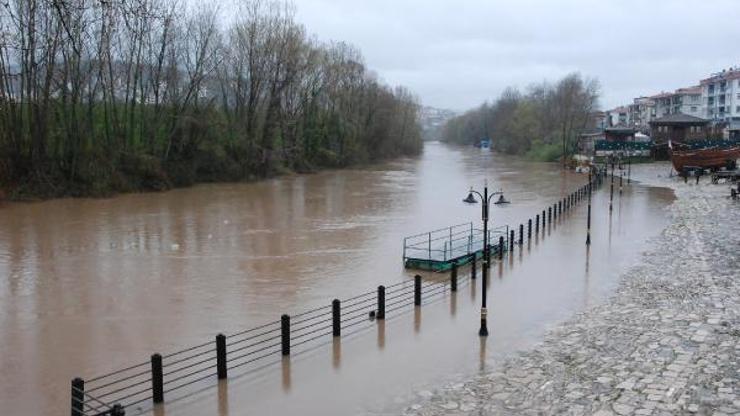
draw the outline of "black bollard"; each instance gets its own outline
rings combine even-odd
[[[281,352],[284,357],[290,355],[290,319],[289,315],[285,314],[281,316]]]
[[[515,235],[515,231],[511,229],[510,234],[510,246],[509,251],[512,252],[513,252],[514,246]]]
[[[532,233],[532,219],[529,219],[528,222],[528,239],[531,239]]]
[[[505,237],[501,236],[499,238],[499,244],[498,251],[499,259],[501,259],[503,258],[504,246],[504,238]]]
[[[457,264],[453,261],[451,272],[451,277],[450,281],[451,291],[456,292],[457,290],[457,280],[458,282],[457,275],[458,275],[457,270]]]
[[[114,404],[110,410],[110,416],[125,416],[125,411],[122,405],[118,404]]]
[[[524,233],[524,228],[523,224],[520,224],[519,231],[519,244],[520,246],[523,245]]]
[[[535,233],[538,234],[539,232],[540,216],[538,213],[536,216],[535,229]]]
[[[84,380],[80,378],[74,378],[71,382],[71,416],[84,416]]]
[[[611,180],[610,191],[610,195],[609,208],[610,212],[613,211],[613,205],[614,185],[614,177],[612,174]]]
[[[619,192],[621,196],[623,192],[623,175],[620,171],[619,188]]]
[[[475,252],[472,256],[471,263],[471,279],[474,280],[475,280],[477,276],[476,277],[477,272],[476,268],[477,258],[476,260],[476,255]]]
[[[341,304],[339,299],[334,299],[332,302],[332,325],[333,331],[332,333],[335,338],[341,336]]]
[[[151,377],[152,399],[155,404],[161,403],[164,401],[163,378],[162,355],[158,354],[153,354],[151,357]]]
[[[227,379],[227,366],[226,337],[222,334],[218,334],[216,337],[217,378],[220,379]]]
[[[548,207],[548,218],[547,220],[551,225],[552,221],[552,207]]]
[[[591,230],[591,206],[590,202],[588,206],[587,223],[587,234],[586,245],[590,245],[591,243],[590,228]]]
[[[385,288],[383,285],[379,285],[377,291],[377,305],[376,320],[385,320]]]
[[[416,306],[420,306],[421,304],[421,297],[422,281],[422,277],[419,275],[415,275],[414,280],[414,305]]]

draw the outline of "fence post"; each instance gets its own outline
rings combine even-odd
[[[453,263],[451,273],[451,291],[455,292],[456,290],[457,292],[457,279],[458,275],[457,270],[457,265],[454,261]]]
[[[428,235],[428,258],[431,262],[431,232],[429,232]]]
[[[74,378],[71,382],[71,416],[84,416],[84,380],[80,378]]]
[[[153,403],[157,404],[164,402],[163,379],[163,375],[162,358],[160,354],[153,354],[151,357],[151,367],[152,385],[152,389]]]
[[[333,336],[338,338],[341,334],[341,304],[339,299],[334,299],[332,302],[332,320]]]
[[[531,217],[528,221],[528,239],[531,239],[532,233],[532,221]]]
[[[281,351],[283,356],[287,356],[290,355],[290,316],[286,314],[281,316]]]
[[[419,275],[415,275],[414,278],[414,304],[415,306],[419,306],[421,305],[421,301],[422,277]]]
[[[510,232],[510,240],[509,238],[510,251],[513,251],[514,245],[515,236],[515,232],[516,231],[512,230]]]
[[[377,291],[377,308],[376,319],[381,320],[385,319],[385,288],[383,285],[379,285]]]
[[[217,368],[217,373],[218,379],[227,379],[227,360],[226,339],[225,335],[219,333],[216,337]]]
[[[587,224],[587,234],[586,245],[590,245],[591,243],[591,237],[590,233],[591,225],[591,207],[590,200],[588,205]]]
[[[610,192],[609,211],[612,212],[613,210],[613,205],[614,185],[614,176],[612,171],[610,188]]]
[[[125,411],[123,407],[119,404],[114,404],[112,408],[111,407],[110,415],[113,416],[125,416]]]

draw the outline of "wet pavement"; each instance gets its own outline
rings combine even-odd
[[[573,415],[728,415],[740,413],[740,258],[737,249],[740,245],[740,204],[730,199],[728,185],[686,184],[675,178],[666,178],[663,165],[637,167],[636,174],[646,182],[675,189],[678,199],[667,213],[672,223],[654,239],[639,263],[622,275],[618,289],[606,302],[589,308],[549,331],[542,342],[473,376],[460,376],[435,383],[371,414],[448,415],[568,414]]]
[[[560,172],[555,165],[512,160],[470,149],[431,143],[420,158],[400,160],[376,166],[285,177],[252,184],[203,185],[159,194],[126,195],[104,200],[58,200],[32,204],[0,205],[0,334],[5,352],[0,363],[0,402],[14,414],[56,414],[69,408],[69,380],[76,376],[88,377],[146,360],[154,352],[165,353],[210,340],[218,332],[230,333],[278,318],[280,314],[297,312],[371,290],[378,285],[409,280],[414,273],[402,269],[401,257],[403,236],[479,219],[480,207],[461,203],[470,185],[480,186],[486,176],[494,189],[501,187],[512,204],[492,209],[493,225],[519,225],[586,181],[583,175]],[[419,311],[402,310],[380,325],[370,321],[358,332],[332,344],[330,337],[293,356],[258,369],[231,373],[227,383],[208,380],[184,392],[180,399],[154,411],[159,414],[352,414],[399,402],[422,386],[457,375],[472,375],[537,342],[549,327],[605,299],[617,286],[621,274],[640,260],[640,254],[668,223],[667,210],[674,198],[669,189],[632,184],[616,200],[612,217],[607,216],[608,190],[594,195],[593,248],[585,255],[585,204],[568,213],[543,237],[539,236],[492,269],[489,293],[490,337],[482,344],[477,336],[480,288],[464,283],[456,295],[445,294]],[[447,279],[448,275],[424,275],[427,281]]]

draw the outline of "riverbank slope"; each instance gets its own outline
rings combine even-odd
[[[673,188],[678,198],[669,211],[672,221],[643,257],[642,262],[622,277],[619,288],[609,300],[580,314],[552,330],[538,346],[494,365],[494,370],[467,380],[456,380],[431,392],[423,391],[399,413],[406,415],[485,415],[532,414],[613,415],[734,414],[740,412],[739,356],[740,350],[740,257],[736,248],[740,246],[740,205],[728,198],[727,186],[703,184],[697,186],[657,177],[659,168],[646,166],[642,174],[648,182]]]

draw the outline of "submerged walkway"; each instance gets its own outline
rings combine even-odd
[[[703,184],[699,186],[667,181],[661,184],[675,188],[678,199],[671,208],[672,224],[657,238],[641,264],[624,276],[616,293],[606,302],[582,313],[552,331],[539,346],[495,365],[491,371],[467,380],[452,380],[434,390],[419,392],[414,400],[388,413],[410,415],[528,415],[551,414],[587,415],[665,415],[684,414],[721,415],[740,414],[740,224],[740,204],[727,198],[726,186]]]

